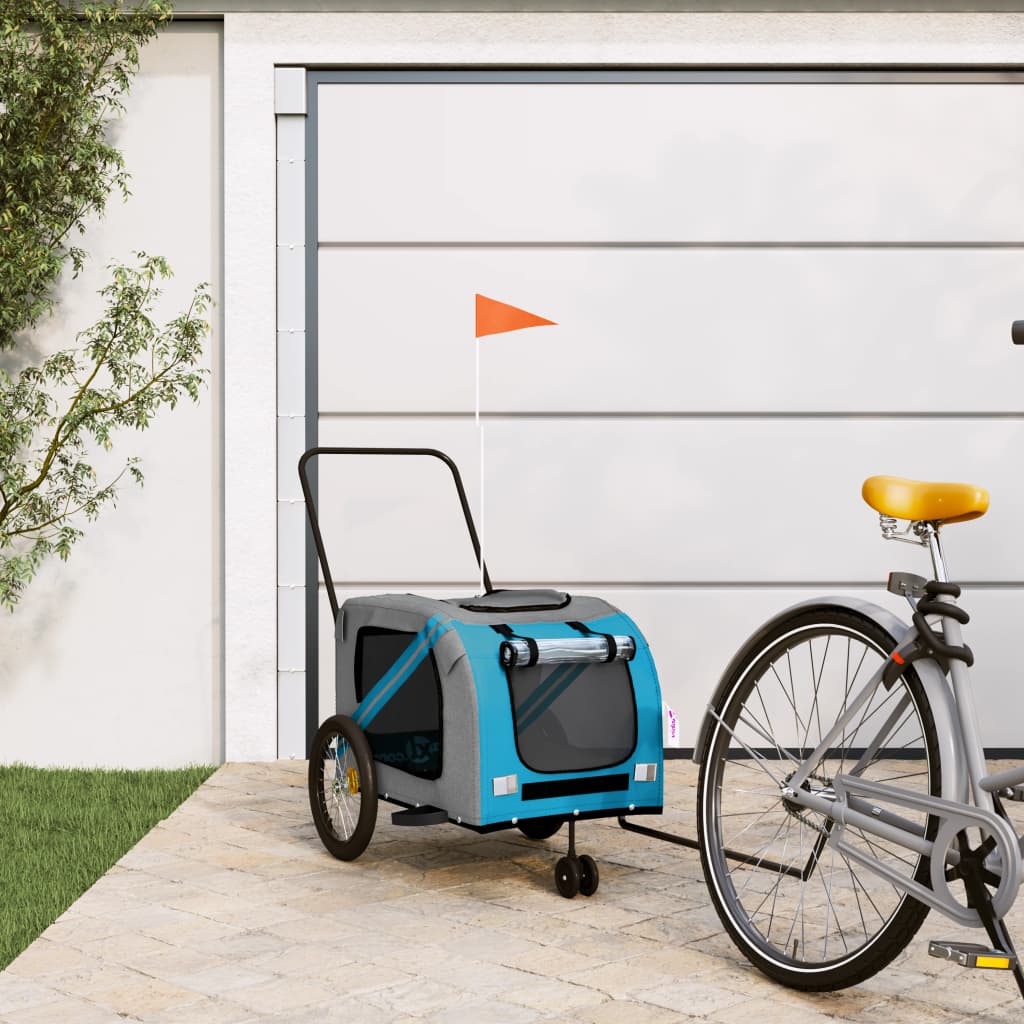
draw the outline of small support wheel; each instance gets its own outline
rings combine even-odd
[[[579,892],[586,897],[590,897],[597,891],[599,884],[599,871],[596,861],[588,855],[581,855],[578,860],[579,882]]]
[[[580,869],[576,859],[566,856],[559,859],[555,867],[555,882],[558,892],[565,898],[570,899],[575,897],[580,890]]]

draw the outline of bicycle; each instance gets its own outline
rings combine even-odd
[[[876,605],[857,599],[823,597],[790,608],[763,625],[734,657],[712,698],[693,757],[701,764],[698,789],[698,844],[707,887],[721,922],[743,955],[769,977],[796,989],[826,991],[859,983],[888,965],[909,943],[932,908],[961,925],[984,928],[990,945],[959,941],[931,942],[929,953],[966,966],[1010,971],[1024,997],[1024,976],[1004,921],[1021,885],[1023,841],[1008,818],[1006,802],[1024,800],[1024,765],[995,775],[987,772],[968,673],[974,658],[961,633],[970,616],[957,602],[961,589],[948,579],[940,534],[942,527],[982,516],[988,508],[988,492],[970,485],[872,477],[864,483],[863,498],[879,514],[883,537],[923,545],[931,556],[933,580],[900,571],[890,575],[887,590],[908,599],[912,625]]]

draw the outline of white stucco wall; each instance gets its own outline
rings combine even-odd
[[[96,292],[105,282],[104,266],[111,260],[130,261],[133,249],[164,255],[175,270],[159,308],[167,320],[187,306],[194,284],[209,280],[219,303],[204,360],[213,373],[198,407],[186,402],[171,412],[163,411],[148,432],[119,439],[115,452],[142,456],[146,487],[124,484],[117,508],[108,508],[73,551],[68,562],[50,561],[13,614],[0,611],[0,763],[20,761],[42,765],[150,767],[219,762],[222,758],[220,427],[221,130],[220,24],[173,25],[145,49],[123,119],[113,130],[131,176],[132,197],[126,204],[112,196],[105,219],[90,228],[83,244],[91,255],[86,272],[61,286],[58,314],[32,340],[46,352],[71,345],[77,332],[93,322],[101,308]]]
[[[416,14],[228,15],[225,20],[225,340],[225,538],[226,753],[228,758],[274,757],[276,738],[276,484],[274,396],[275,344],[275,199],[274,65],[619,65],[931,65],[1014,64],[1024,58],[1024,16],[989,14],[644,14]],[[770,594],[769,613],[788,595]]]
[[[139,247],[168,256],[178,274],[166,293],[169,316],[187,300],[193,281],[212,280],[222,302],[224,346],[217,331],[207,354],[214,373],[200,407],[182,406],[121,450],[144,456],[146,489],[125,487],[119,506],[91,528],[68,562],[48,565],[15,615],[0,613],[0,762],[144,766],[277,756],[277,477],[275,401],[275,150],[274,65],[551,65],[1018,64],[1024,60],[1024,14],[644,14],[421,14],[227,15],[224,24],[175,25],[147,50],[118,136],[133,176],[133,199],[123,207],[116,201],[86,241],[93,257],[86,275],[66,287],[61,312],[39,337],[42,348],[57,348],[91,320],[105,262]],[[223,108],[224,286],[220,282],[221,113]],[[223,30],[223,107],[219,63]],[[763,613],[779,605],[772,593]],[[221,412],[226,458],[221,459]]]

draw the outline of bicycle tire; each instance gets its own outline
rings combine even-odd
[[[800,761],[807,759],[858,690],[897,645],[886,629],[859,612],[838,606],[823,606],[785,616],[752,639],[734,662],[714,713],[698,781],[698,837],[706,884],[720,920],[742,954],[767,976],[794,989],[829,991],[859,983],[888,965],[914,937],[929,908],[836,848],[834,822],[785,802],[780,791]],[[828,795],[835,776],[843,772],[936,796],[941,789],[938,740],[927,695],[912,668],[889,690],[879,686],[847,734],[815,764],[806,784]],[[848,826],[843,829],[844,840],[890,864],[902,862],[903,876],[928,884],[929,859]],[[876,757],[871,757],[869,733],[893,725]],[[935,835],[936,820],[922,813],[914,821],[928,835]],[[726,856],[726,848],[750,858],[747,864]]]
[[[347,861],[354,860],[364,852],[372,836],[376,824],[378,794],[372,753],[364,733],[350,717],[336,714],[323,722],[314,739],[309,760],[308,783],[311,812],[318,833],[326,849],[336,858]]]

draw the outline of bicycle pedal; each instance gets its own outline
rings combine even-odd
[[[964,967],[970,968],[1004,970],[1013,970],[1017,964],[1017,957],[976,943],[951,941],[930,941],[928,951],[930,956],[950,961]]]

